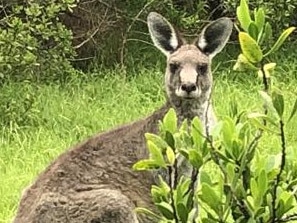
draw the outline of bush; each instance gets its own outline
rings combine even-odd
[[[72,69],[69,61],[74,55],[74,51],[72,45],[72,34],[60,21],[58,17],[60,13],[70,10],[75,6],[75,0],[46,1],[32,0],[22,4],[12,4],[7,6],[2,13],[3,17],[0,22],[1,29],[0,32],[0,82],[10,79],[14,80],[31,79],[55,79],[60,78]]]

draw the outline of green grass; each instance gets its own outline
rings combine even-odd
[[[2,115],[1,122],[4,123],[0,136],[0,222],[7,223],[12,218],[16,209],[22,190],[32,182],[39,173],[56,157],[66,149],[94,134],[145,116],[161,106],[165,99],[163,88],[163,72],[156,68],[151,69],[143,69],[127,77],[118,70],[105,70],[80,79],[76,76],[62,86],[55,84],[9,83],[1,87],[0,93],[1,97],[0,101],[2,106],[1,111]],[[240,108],[250,111],[261,109],[261,101],[256,92],[261,89],[261,82],[252,74],[238,74],[225,67],[217,70],[215,76],[214,105],[216,112],[219,116],[227,115],[230,102],[234,97],[238,102]],[[282,81],[278,85],[285,95],[287,108],[291,108],[297,94],[297,82],[296,77],[297,63],[292,59],[281,58],[286,62],[278,68],[276,79]],[[297,137],[295,130],[297,119],[295,118],[286,128],[288,148],[296,147]],[[265,136],[261,145],[265,149],[277,153],[278,137]],[[6,108],[7,104],[11,105]]]

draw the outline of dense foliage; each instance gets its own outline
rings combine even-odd
[[[174,0],[159,1],[155,0],[132,0],[124,1],[106,0],[94,1],[82,0],[78,1],[74,0],[42,1],[38,0],[24,1],[17,0],[4,2],[0,16],[1,35],[0,78],[14,77],[35,76],[46,78],[61,76],[59,71],[69,69],[69,58],[75,66],[86,69],[91,64],[115,65],[120,62],[122,66],[131,64],[130,58],[139,58],[150,47],[147,33],[146,20],[147,13],[151,11],[157,11],[166,17],[188,36],[198,33],[200,28],[209,21],[225,15],[235,19],[235,13],[238,1],[232,0],[204,0],[200,1],[190,0],[186,1]],[[296,25],[297,5],[296,1],[280,0],[273,1],[267,0],[258,1],[250,0],[249,5],[252,11],[260,4],[266,14],[266,19],[271,25],[273,31],[277,34],[286,27]],[[42,73],[47,69],[51,71],[47,77]],[[73,62],[74,51],[79,55]],[[155,57],[148,57],[149,61]]]
[[[58,15],[63,12],[71,10],[75,5],[75,0],[51,1],[39,1],[29,1],[23,4],[12,4],[3,8],[2,15],[3,17],[0,22],[1,27],[0,32],[0,82],[6,81],[10,79],[15,80],[31,79],[32,78],[52,80],[67,74],[67,70],[71,71],[71,65],[69,61],[74,55],[74,50],[72,46],[72,32],[63,25],[59,19]]]

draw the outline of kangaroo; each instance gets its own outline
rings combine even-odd
[[[147,216],[135,214],[134,208],[138,206],[155,210],[150,195],[151,186],[155,183],[154,173],[149,171],[137,172],[131,169],[132,165],[141,159],[147,158],[148,154],[144,136],[145,132],[158,133],[158,121],[163,118],[169,108],[173,107],[177,113],[179,122],[185,119],[191,119],[197,115],[205,123],[212,125],[216,120],[209,99],[212,85],[211,60],[225,45],[229,38],[233,25],[230,19],[226,18],[219,19],[207,25],[193,43],[188,43],[180,37],[171,24],[164,17],[154,12],[150,12],[147,19],[149,32],[155,46],[167,56],[167,65],[165,77],[165,84],[167,95],[167,103],[151,115],[143,119],[94,136],[68,150],[49,165],[46,169],[24,193],[22,197],[13,223],[148,223],[154,221]]]

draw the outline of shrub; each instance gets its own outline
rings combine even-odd
[[[4,15],[0,22],[1,27],[0,34],[0,81],[4,81],[8,79],[18,80],[31,78],[42,79],[49,79],[60,78],[72,69],[69,61],[74,55],[74,51],[72,45],[72,33],[60,21],[58,15],[63,12],[70,10],[75,6],[75,0],[46,1],[32,0],[22,4],[18,3],[8,5],[2,15]]]

